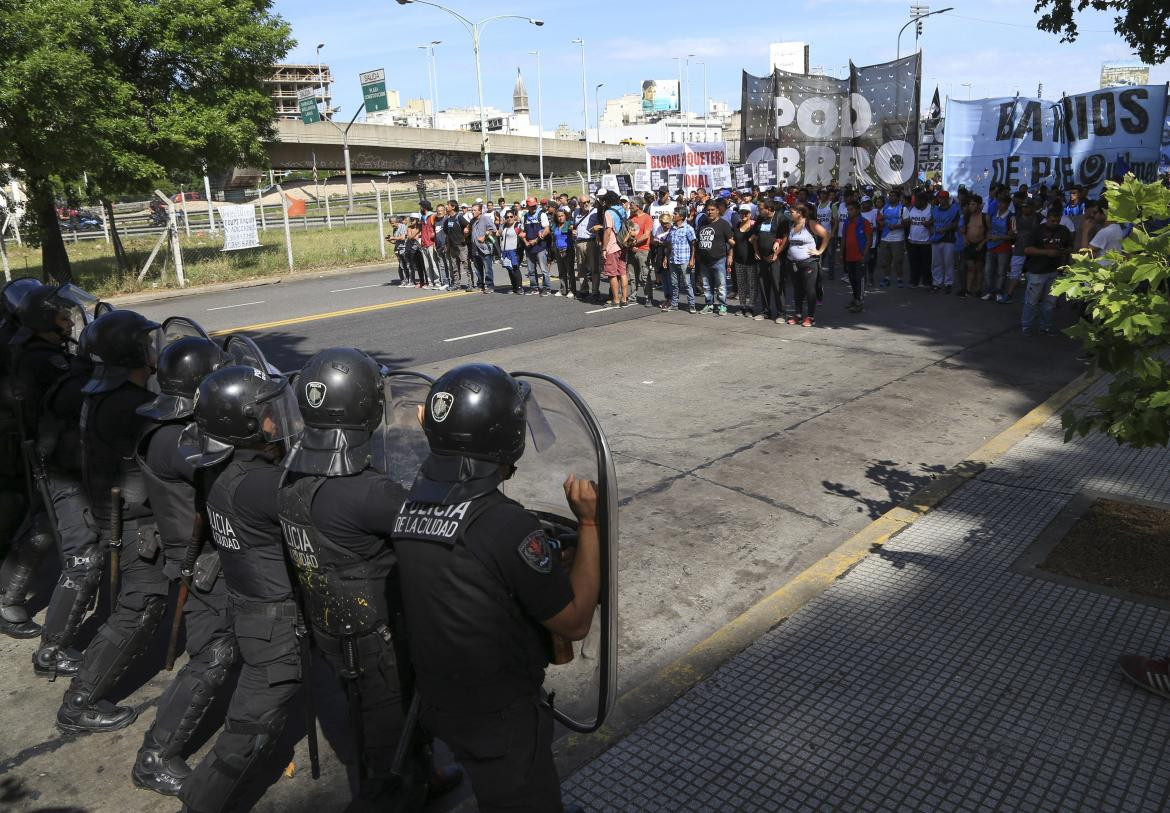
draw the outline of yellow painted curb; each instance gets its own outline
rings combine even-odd
[[[218,336],[244,332],[265,330],[285,326],[384,310],[409,305],[468,295],[471,292],[453,291],[386,303],[382,303],[334,311],[236,327],[214,331],[209,335]]]
[[[659,670],[651,679],[620,696],[604,727],[589,735],[570,733],[556,742],[554,750],[562,777],[570,775],[714,672],[720,666],[816,597],[873,551],[939,505],[946,498],[1043,423],[1062,410],[1097,378],[1088,372],[1069,383],[924,488],[879,517],[828,554],[693,647],[686,654]]]

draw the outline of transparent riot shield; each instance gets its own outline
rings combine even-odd
[[[419,423],[418,410],[424,403],[434,380],[424,374],[411,371],[389,371],[384,378],[385,418],[372,447],[373,467],[409,490],[429,450],[426,438]]]
[[[224,339],[223,346],[224,350],[233,360],[237,364],[247,365],[274,375],[280,375],[281,371],[269,363],[260,349],[250,337],[242,334],[231,334]]]
[[[190,318],[182,316],[170,316],[162,324],[162,337],[165,347],[182,338],[189,337],[210,338],[202,326]]]
[[[81,288],[71,283],[67,283],[58,287],[55,296],[56,300],[69,311],[73,323],[72,340],[75,344],[79,341],[80,335],[84,328],[96,318],[95,313],[99,300],[93,295]]]
[[[563,483],[569,474],[597,482],[601,578],[600,599],[588,637],[571,645],[573,656],[568,663],[549,665],[545,682],[546,702],[560,723],[577,732],[591,732],[600,727],[614,704],[616,690],[618,623],[618,508],[617,485],[611,451],[598,421],[584,400],[564,382],[539,373],[517,372],[512,375],[532,387],[528,408],[529,438],[514,475],[500,489],[538,516],[549,536],[563,546],[574,546],[577,539],[577,522],[565,499]]]
[[[93,314],[95,319],[103,314],[114,310],[114,307],[110,302],[100,301],[95,304]]]

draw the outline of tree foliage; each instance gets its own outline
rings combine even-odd
[[[272,136],[274,112],[262,81],[292,45],[288,24],[270,12],[269,0],[1,0],[0,5],[0,162],[9,163],[26,182],[39,219],[46,266],[57,276],[68,276],[68,262],[52,210],[54,178],[74,184],[87,172],[92,186],[106,195],[146,191],[158,180],[169,176],[191,177],[240,165],[263,165],[266,161],[261,141]]]
[[[1034,11],[1043,13],[1038,22],[1039,29],[1060,35],[1063,42],[1075,42],[1079,34],[1075,14],[1088,8],[1115,12],[1115,31],[1132,47],[1139,58],[1146,64],[1160,64],[1170,58],[1170,4],[1163,0],[1074,0],[1037,0]]]
[[[1077,256],[1053,287],[1053,293],[1086,303],[1086,317],[1066,332],[1081,340],[1100,370],[1112,374],[1107,393],[1092,400],[1085,409],[1067,411],[1063,417],[1066,439],[1098,430],[1132,447],[1165,446],[1170,440],[1170,224],[1170,189],[1159,183],[1144,183],[1129,175],[1121,182],[1106,182],[1110,219],[1135,225],[1123,244],[1123,252],[1108,252],[1100,261],[1085,255]]]

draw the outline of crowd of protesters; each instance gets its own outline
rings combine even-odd
[[[849,312],[864,310],[868,293],[878,288],[905,287],[1006,305],[1023,293],[1022,330],[1052,332],[1052,281],[1074,251],[1092,250],[1097,256],[1120,247],[1126,226],[1110,222],[1105,200],[1085,200],[1084,189],[992,185],[987,200],[961,186],[953,194],[928,180],[915,188],[883,190],[853,185],[719,191],[713,196],[702,189],[672,197],[668,189],[629,195],[602,188],[594,195],[488,202],[437,204],[421,200],[419,212],[395,220],[391,236],[399,259],[399,284],[439,290],[496,291],[497,269],[510,294],[575,298],[620,309],[634,305],[723,316],[734,299],[738,315],[779,324],[814,326],[826,283],[838,278],[850,288]]]

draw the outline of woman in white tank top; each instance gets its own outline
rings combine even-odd
[[[790,262],[795,299],[795,313],[786,320],[788,324],[800,324],[805,327],[813,326],[817,301],[816,287],[820,269],[819,258],[828,245],[829,233],[812,217],[812,210],[807,204],[799,204],[791,209],[792,223],[788,236],[787,255]]]

